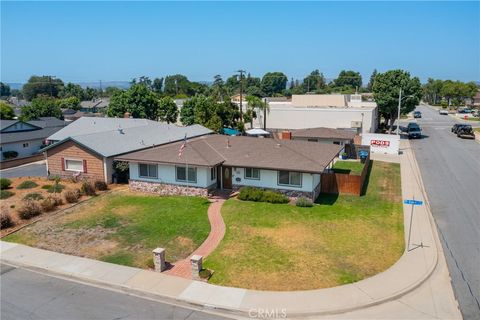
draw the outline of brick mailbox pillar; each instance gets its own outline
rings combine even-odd
[[[193,255],[190,260],[191,264],[192,275],[193,279],[200,279],[200,271],[202,270],[203,258],[201,255]]]
[[[154,268],[156,272],[161,272],[165,270],[166,269],[165,256],[165,249],[163,248],[157,248],[152,251],[153,253]]]

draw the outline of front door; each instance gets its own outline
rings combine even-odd
[[[231,189],[232,187],[232,168],[230,167],[222,167],[222,173],[223,189]]]

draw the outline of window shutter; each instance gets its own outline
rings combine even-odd
[[[83,160],[83,172],[86,173],[87,173],[87,161],[85,160]]]
[[[65,171],[65,160],[62,156],[61,161],[61,165],[62,171]]]

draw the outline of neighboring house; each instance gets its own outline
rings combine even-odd
[[[86,113],[99,113],[104,112],[104,110],[108,107],[109,103],[109,98],[102,98],[100,99],[94,99],[90,101],[81,101],[80,106],[80,111]]]
[[[348,129],[354,129],[362,133],[375,132],[377,127],[378,110],[375,102],[362,101],[361,95],[343,95],[339,94],[323,95],[310,95],[293,95],[291,101],[268,101],[269,111],[266,116],[266,127],[269,129],[301,129],[321,127]],[[254,128],[263,128],[264,124],[264,120],[263,113],[259,112],[254,120],[253,125]]]
[[[473,98],[472,101],[473,106],[480,107],[480,91],[478,91]]]
[[[235,137],[229,137],[221,135],[210,135],[187,140],[186,146],[182,148],[183,142],[170,143],[166,145],[126,154],[115,159],[129,162],[130,170],[130,187],[134,190],[157,193],[167,195],[173,194],[206,196],[212,189],[237,189],[243,186],[250,186],[277,190],[291,197],[297,197],[304,196],[314,200],[320,192],[321,173],[330,168],[341,150],[341,146],[300,141],[265,139],[241,136]]]
[[[48,171],[52,175],[56,175],[64,178],[73,177],[86,178],[92,180],[102,180],[108,183],[112,182],[113,168],[113,158],[123,154],[181,140],[185,137],[195,137],[212,133],[212,131],[200,125],[196,125],[185,127],[180,127],[173,125],[145,119],[113,118],[82,117],[63,129],[47,138],[52,144],[41,150],[46,153]]]
[[[18,154],[15,158],[27,157],[36,154],[45,144],[45,140],[51,135],[65,127],[68,123],[53,117],[43,117],[39,119],[26,122],[18,120],[0,120],[0,150],[2,155],[1,159],[6,161],[4,154],[10,151],[18,153]]]
[[[86,114],[83,112],[72,109],[64,109],[63,111],[62,109],[62,114],[63,118],[67,121],[74,121],[80,118]]]
[[[318,128],[313,128],[293,130],[291,132],[291,139],[296,140],[334,144],[345,146],[354,143],[354,139],[357,134],[355,131],[349,130],[334,129],[330,128],[320,127]]]

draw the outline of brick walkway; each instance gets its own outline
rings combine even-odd
[[[190,257],[194,255],[202,255],[204,260],[218,245],[225,235],[225,225],[220,212],[225,199],[213,198],[209,200],[212,202],[208,209],[208,217],[210,222],[211,228],[210,232],[206,240],[188,257],[186,259],[180,260],[171,265],[171,268],[163,273],[190,279],[191,279],[191,272]]]

